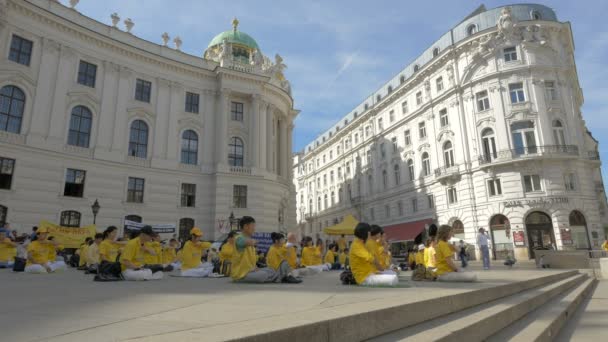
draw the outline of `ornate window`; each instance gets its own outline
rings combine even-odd
[[[68,137],[68,144],[85,148],[89,148],[90,137],[92,122],[92,116],[91,112],[87,107],[81,106],[77,106],[72,109],[71,115],[69,132]]]
[[[439,111],[440,121],[441,127],[445,127],[449,125],[449,119],[447,111],[445,108]]]
[[[444,158],[445,167],[453,167],[454,165],[454,152],[452,144],[449,140],[444,144],[443,148]]]
[[[532,154],[537,153],[536,141],[535,136],[535,129],[533,121],[519,121],[511,124],[511,131],[514,149],[515,153],[519,155],[524,154]]]
[[[186,92],[185,111],[191,113],[199,113],[199,102],[200,98],[199,94],[188,92]]]
[[[33,43],[32,41],[26,39],[16,35],[13,35],[12,37],[9,55],[9,60],[24,65],[29,66],[31,58]]]
[[[414,73],[419,71],[420,66],[417,64],[415,65],[414,65],[413,69]]]
[[[486,90],[477,93],[476,95],[477,111],[480,112],[490,109],[490,107],[488,93]]]
[[[144,121],[140,120],[136,120],[132,122],[130,130],[129,152],[129,156],[141,158],[147,158],[148,132],[148,125]]]
[[[192,184],[182,183],[181,186],[181,207],[195,207],[196,201],[196,184]]]
[[[524,102],[526,101],[524,92],[523,87],[523,83],[520,82],[518,83],[509,84],[509,92],[512,105],[513,104]]]
[[[79,212],[68,210],[70,211],[65,211],[61,212],[60,222],[60,226],[67,227],[80,227],[81,218],[81,214]]]
[[[437,92],[441,92],[444,88],[443,83],[443,79],[442,77],[438,77],[436,80],[436,88]]]
[[[429,176],[431,173],[431,168],[429,154],[426,152],[425,151],[422,155],[423,174],[425,176]]]
[[[139,100],[138,101],[150,103],[151,93],[151,82],[140,79],[136,79],[136,85],[135,100]]]
[[[232,102],[231,105],[231,119],[234,121],[243,121],[243,115],[244,111],[243,107],[243,103],[236,102]]]
[[[0,189],[10,190],[12,185],[12,181],[14,169],[15,161],[14,159],[0,157]]]
[[[398,185],[400,184],[400,168],[398,164],[395,164],[394,167],[394,172],[395,184]]]
[[[491,128],[487,128],[483,130],[481,135],[482,139],[483,155],[483,159],[488,162],[496,158],[497,158],[497,152],[495,140],[495,136],[494,132]]]
[[[128,182],[127,198],[127,202],[134,203],[143,203],[144,195],[144,188],[145,180],[142,178],[129,177]]]
[[[467,36],[471,36],[477,33],[477,26],[474,24],[470,24],[472,25],[467,26],[466,33],[467,31]]]
[[[385,170],[383,170],[382,173],[383,186],[385,190],[388,189],[388,178],[387,171]]]
[[[412,181],[415,179],[415,174],[414,163],[412,159],[408,159],[406,163],[408,168],[409,180]]]
[[[244,146],[243,142],[240,138],[236,137],[232,137],[230,141],[229,147],[229,151],[228,160],[230,166],[244,166]]]
[[[561,146],[566,144],[564,130],[564,128],[561,121],[559,120],[554,120],[553,125],[553,132],[555,145]]]
[[[440,50],[437,46],[435,49],[434,47],[432,54],[433,54],[433,58],[434,57],[438,56]]]
[[[503,49],[504,61],[506,62],[510,62],[517,61],[518,59],[517,51],[515,47],[508,47]]]
[[[182,133],[181,154],[181,163],[186,164],[196,165],[198,162],[198,137],[197,133],[192,130],[187,130]]]
[[[64,196],[75,197],[83,197],[85,183],[86,171],[82,170],[72,169],[67,169],[65,180],[64,189]]]
[[[233,188],[233,207],[236,208],[247,208],[247,197],[248,187],[245,185],[234,185]]]
[[[4,87],[0,91],[0,130],[9,132],[19,134],[21,130],[21,126],[25,104],[25,95],[22,90],[14,86],[9,85]]]

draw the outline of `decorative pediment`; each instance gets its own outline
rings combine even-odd
[[[452,138],[455,136],[454,132],[448,129],[443,129],[443,130],[439,132],[437,139],[438,142],[443,140],[447,137],[448,138]]]
[[[148,109],[143,107],[131,107],[126,110],[129,115],[141,115],[145,117],[150,120],[154,120],[156,114],[152,112]]]
[[[422,150],[430,148],[430,144],[428,143],[424,143],[420,145],[419,145],[417,149],[419,150],[417,151],[422,151]]]
[[[10,69],[11,70],[4,69],[0,69],[0,82],[4,85],[10,83],[17,85],[21,85],[26,86],[29,88],[35,88],[36,84],[33,78],[32,78],[26,73],[20,70],[16,70]]]
[[[76,92],[69,92],[67,95],[69,100],[68,103],[68,108],[78,104],[80,104],[90,108],[96,113],[99,113],[99,99],[95,96],[89,92],[83,91],[78,91]]]
[[[413,157],[415,153],[413,150],[408,150],[403,153],[403,157],[404,159],[413,158]]]
[[[494,117],[490,116],[489,116],[478,120],[476,124],[477,127],[487,126],[491,123],[493,123],[497,120]]]
[[[200,120],[196,120],[193,118],[185,118],[178,120],[178,125],[181,127],[195,127],[199,129],[202,129],[203,125],[201,121]]]

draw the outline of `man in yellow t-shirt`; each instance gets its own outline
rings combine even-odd
[[[438,281],[453,282],[472,282],[476,281],[477,277],[475,273],[467,272],[464,271],[456,265],[453,258],[454,250],[448,242],[452,233],[452,227],[444,225],[439,228],[437,235],[437,243],[435,249],[436,268],[435,273]]]
[[[13,266],[14,262],[17,252],[16,248],[17,244],[13,242],[10,238],[7,237],[5,231],[0,231],[0,268],[9,268]]]
[[[200,241],[204,233],[199,228],[195,227],[191,229],[190,234],[191,238],[184,245],[182,249],[181,272],[181,277],[196,277],[200,278],[209,276],[213,270],[213,266],[210,262],[202,263],[203,252],[210,247],[210,244]]]
[[[48,228],[42,227],[37,230],[37,239],[29,244],[27,248],[28,258],[25,269],[24,271],[28,273],[51,273],[59,270],[63,270],[67,267],[65,262],[58,261],[60,262],[49,261],[49,255],[53,252],[54,254],[55,248],[60,245],[55,241],[51,241],[47,240],[48,236]]]
[[[280,268],[276,271],[269,267],[259,268],[256,265],[257,258],[256,249],[257,242],[253,237],[255,230],[255,219],[249,216],[245,216],[240,219],[239,225],[241,233],[235,238],[235,249],[232,262],[231,276],[234,282],[251,283],[266,283],[275,282],[298,283],[301,281],[290,275],[291,269],[286,262],[282,263]]]
[[[360,222],[354,229],[355,241],[351,244],[349,257],[351,270],[357,284],[371,286],[395,286],[398,282],[398,278],[396,274],[380,274],[384,270],[378,261],[366,247],[366,242],[369,237],[371,229],[370,225],[366,223]]]
[[[144,243],[151,241],[155,234],[151,226],[146,225],[139,231],[139,236],[128,241],[121,255],[120,260],[123,278],[126,280],[158,280],[163,278],[163,274],[162,270],[152,269],[145,267],[144,254]]]
[[[269,249],[267,255],[267,263],[269,267],[280,274],[282,273],[286,273],[289,275],[283,279],[282,282],[289,283],[299,283],[302,281],[296,278],[296,273],[289,265],[287,258],[287,248],[285,244],[285,239],[283,234],[274,232],[270,234],[273,244]]]

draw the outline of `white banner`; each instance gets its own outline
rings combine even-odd
[[[154,232],[159,233],[176,233],[176,224],[150,224],[134,222],[135,221],[124,220],[124,228],[129,230],[138,231],[143,227],[147,225],[151,226]]]

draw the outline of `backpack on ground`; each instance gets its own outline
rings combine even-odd
[[[431,271],[423,265],[422,264],[418,264],[415,269],[413,269],[411,277],[412,281],[431,281],[435,280],[435,276],[432,271]]]
[[[23,258],[15,257],[13,267],[13,272],[24,272],[26,265],[27,260]]]
[[[347,269],[340,274],[340,279],[343,285],[356,285],[357,283],[351,270],[349,269]]]

